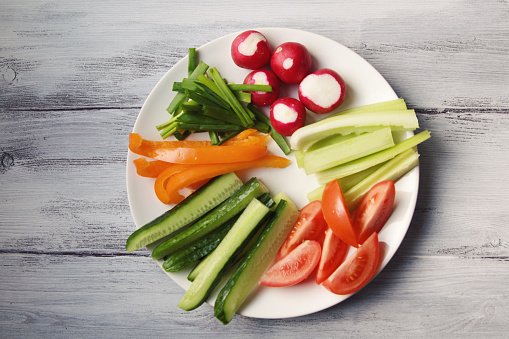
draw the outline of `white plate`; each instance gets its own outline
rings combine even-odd
[[[398,96],[383,77],[367,62],[353,51],[338,43],[322,36],[300,30],[277,28],[259,28],[258,31],[265,35],[273,48],[286,41],[295,41],[304,44],[310,51],[313,56],[313,70],[326,67],[336,70],[344,79],[347,85],[347,97],[341,109],[394,99]],[[280,288],[257,287],[239,311],[241,315],[257,318],[285,318],[301,316],[319,311],[337,304],[349,297],[333,294],[310,280],[292,287]],[[418,166],[402,178],[396,184],[397,193],[394,212],[379,236],[384,251],[383,260],[378,271],[385,267],[400,245],[407,231],[414,212],[418,192],[419,172]],[[166,109],[174,94],[171,90],[173,82],[182,80],[187,74],[187,56],[167,72],[152,91],[141,109],[133,130],[147,139],[159,140],[160,136],[154,127],[170,118]],[[306,176],[303,170],[298,169],[293,161],[291,165],[284,169],[260,169],[245,171],[240,174],[241,178],[246,180],[253,176],[259,177],[274,194],[282,190],[300,208],[307,204],[307,193],[319,186],[313,176]],[[134,222],[138,228],[167,210],[168,206],[161,204],[153,192],[153,179],[139,177],[132,162],[137,156],[129,152],[127,159],[127,191]],[[237,67],[232,61],[230,55],[230,44],[239,31],[213,41],[197,49],[199,59],[218,69],[222,76],[231,82],[242,83],[249,71]],[[190,283],[186,279],[188,271],[168,274],[182,288],[187,289]],[[273,154],[285,156],[272,141],[268,148]],[[296,86],[286,88],[283,94],[296,97]],[[309,113],[308,122],[323,117]],[[215,294],[207,302],[213,306]]]

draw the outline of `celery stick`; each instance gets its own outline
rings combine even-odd
[[[294,155],[298,168],[303,168],[304,164],[303,165],[304,151],[300,150],[295,150],[294,153]]]
[[[376,165],[359,172],[355,173],[351,175],[336,179],[338,182],[342,191],[346,192],[347,191],[356,185],[370,175],[381,167],[384,163]],[[325,183],[319,187],[312,191],[308,193],[308,197],[309,201],[320,200],[322,194],[325,187]]]
[[[325,119],[327,119],[340,115],[356,114],[358,113],[378,111],[390,111],[403,110],[407,110],[406,104],[403,98],[400,98],[392,100],[377,103],[360,106],[352,108],[337,112],[326,117]]]
[[[391,159],[408,149],[414,147],[430,138],[430,132],[426,130],[398,143],[393,146],[378,152],[329,169],[320,172],[315,175],[319,183],[322,184],[334,179],[344,177],[368,168]]]
[[[307,149],[307,151],[311,151],[324,147],[332,145],[336,143],[344,141],[356,136],[358,134],[352,133],[350,134],[344,135],[340,134],[336,134],[322,139],[318,141],[312,145]],[[378,129],[379,127],[375,128]]]
[[[385,149],[394,145],[390,127],[383,127],[374,132],[362,134],[334,144],[304,153],[303,163],[306,173],[310,174],[318,172],[365,156]]]
[[[344,193],[345,200],[350,211],[353,212],[369,189],[377,183],[381,181],[388,180],[396,181],[409,171],[417,166],[419,154],[416,150],[412,148],[400,154],[394,158],[388,161],[371,174]],[[323,188],[320,188],[308,193],[308,201],[321,200]]]
[[[368,177],[353,187],[344,194],[349,210],[352,211],[356,208],[362,199],[362,198],[369,190],[372,187],[377,183],[384,180],[391,180],[395,181],[412,169],[418,165],[419,154],[416,150],[412,148],[400,154],[388,162]]]
[[[389,126],[393,131],[416,130],[419,126],[417,118],[414,110],[401,110],[397,111],[387,111],[363,112],[356,114],[340,115],[329,119],[325,119],[303,127],[297,130],[291,137],[290,142],[292,149],[306,149],[316,142],[326,137],[336,134],[346,135],[352,133],[360,133],[369,131],[373,131],[376,127]]]

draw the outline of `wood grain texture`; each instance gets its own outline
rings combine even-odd
[[[509,5],[506,0],[390,1],[258,1],[241,4],[237,1],[163,1],[140,2],[98,1],[87,2],[7,0],[0,3],[0,338],[109,338],[122,337],[221,338],[227,335],[245,338],[313,337],[317,332],[329,338],[356,337],[421,337],[504,338],[509,330],[509,239],[508,182],[505,178],[509,164],[509,66]],[[394,258],[379,276],[357,295],[330,309],[294,319],[268,320],[237,317],[226,327],[214,319],[210,305],[188,313],[176,306],[184,292],[149,258],[147,250],[128,253],[124,250],[125,239],[134,230],[125,185],[126,140],[144,100],[161,77],[187,53],[187,48],[200,46],[222,35],[250,28],[275,26],[301,29],[320,34],[349,47],[370,62],[417,113],[421,128],[430,130],[433,137],[420,147],[420,193],[411,227]]]

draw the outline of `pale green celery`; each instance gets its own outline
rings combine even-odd
[[[304,151],[300,150],[296,150],[295,152],[294,150],[294,155],[298,168],[303,168],[304,164],[303,165]]]
[[[414,110],[400,110],[396,111],[388,111],[362,112],[357,114],[341,115],[328,119],[324,122],[325,119],[303,127],[294,132],[290,140],[291,147],[295,150],[301,149],[305,150],[315,143],[322,139],[335,134],[347,135],[353,133],[359,134],[363,132],[372,131],[378,127],[390,127],[392,131],[412,131],[418,128],[419,124]]]
[[[397,98],[399,99],[390,100],[361,106],[355,107],[337,112],[330,115],[325,118],[326,119],[341,115],[355,114],[359,113],[377,111],[390,111],[403,110],[407,110],[407,106],[403,98]]]
[[[371,167],[362,171],[353,174],[348,176],[336,179],[338,182],[342,191],[347,191],[363,180],[374,172],[385,163],[382,163]],[[325,183],[320,186],[312,191],[308,193],[308,197],[309,201],[320,200],[322,194],[325,187]]]
[[[369,189],[379,182],[386,180],[396,181],[409,171],[417,166],[419,155],[417,151],[412,148],[400,154],[394,158],[388,161],[375,171],[351,188],[344,193],[345,201],[350,212],[353,212]],[[323,188],[321,189],[316,189],[308,194],[308,201],[321,200],[322,196]]]
[[[416,150],[412,148],[400,154],[386,163],[386,164],[373,173],[368,177],[353,187],[344,194],[348,209],[352,211],[356,208],[364,196],[369,190],[372,187],[377,183],[381,181],[388,180],[396,181],[410,170],[418,166],[418,162],[419,154]]]
[[[305,171],[308,175],[314,173],[348,162],[385,149],[394,145],[390,127],[383,127],[376,131],[355,136],[346,140],[310,151],[304,153],[303,163]]]
[[[327,183],[331,180],[347,176],[371,167],[375,165],[389,160],[401,153],[421,143],[430,138],[430,131],[425,130],[384,150],[369,155],[335,167],[316,173],[317,181],[321,184]]]
[[[320,148],[332,145],[349,139],[356,136],[358,134],[354,133],[353,133],[345,135],[339,134],[332,135],[322,139],[318,141],[312,145],[307,149],[307,152],[319,149]],[[376,127],[376,131],[377,130],[381,127]]]

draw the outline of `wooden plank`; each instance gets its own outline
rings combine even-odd
[[[451,256],[441,257],[397,257],[378,277],[357,295],[340,304],[318,313],[293,319],[271,320],[255,319],[238,316],[226,327],[213,317],[213,309],[207,304],[192,312],[181,311],[176,305],[184,293],[150,259],[137,257],[63,256],[23,254],[1,254],[2,272],[0,279],[0,304],[2,336],[7,337],[133,337],[150,336],[178,338],[201,337],[222,337],[226,335],[255,337],[261,335],[288,337],[300,337],[304,333],[320,333],[323,337],[348,336],[364,337],[371,336],[459,336],[470,338],[485,336],[501,338],[509,324],[508,316],[509,306],[504,300],[507,296],[507,290],[500,290],[509,277],[507,261],[462,259]]]
[[[0,239],[0,248],[9,251],[25,250],[32,251],[90,251],[101,250],[122,251],[125,239],[134,228],[129,210],[125,182],[125,159],[127,155],[128,131],[136,116],[137,110],[121,110],[51,111],[45,112],[17,111],[15,121],[10,114],[2,116],[0,126],[8,137],[2,145],[2,151],[12,157],[13,166],[6,167],[1,175],[3,192],[0,219],[4,234]],[[421,182],[416,214],[408,238],[422,253],[438,253],[462,248],[483,255],[508,256],[509,250],[503,240],[508,236],[506,225],[509,215],[505,207],[509,201],[505,193],[509,188],[507,181],[493,181],[504,176],[509,164],[508,136],[509,116],[501,111],[417,111],[421,128],[430,130],[433,136],[419,148],[421,155]],[[25,136],[26,128],[38,130],[33,140]],[[455,231],[459,226],[462,232]]]
[[[93,5],[57,1],[50,4],[28,1],[14,5],[3,4],[3,19],[0,23],[3,51],[0,60],[0,73],[4,89],[2,106],[20,108],[59,107],[139,107],[162,75],[187,53],[187,48],[199,46],[226,34],[254,27],[293,27],[319,33],[351,48],[372,63],[386,78],[400,96],[405,97],[412,106],[427,109],[434,108],[509,107],[505,89],[509,74],[506,55],[509,49],[505,2],[501,1],[483,1],[481,12],[477,2],[443,1],[420,2],[397,0],[390,5],[361,1],[353,5],[349,2],[327,1],[295,6],[295,2],[279,2],[259,1],[250,3],[239,12],[234,2],[225,2],[221,5],[209,6],[207,2],[199,1],[192,5],[185,3],[166,3],[119,6],[115,1],[98,2]],[[231,21],[219,20],[231,9],[235,14]]]

